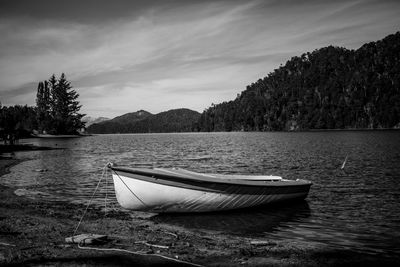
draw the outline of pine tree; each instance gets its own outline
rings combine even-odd
[[[44,96],[43,98],[44,90],[44,86],[43,82],[39,82],[37,90],[36,107],[37,105],[37,117],[39,132],[43,132],[44,128],[43,124],[44,124],[45,111],[44,106]]]
[[[52,101],[50,93],[49,85],[48,81],[44,81],[43,98],[45,114],[44,123],[44,127],[45,129],[49,129],[50,128],[52,124],[51,109],[51,101]]]
[[[55,134],[66,134],[67,130],[68,108],[68,99],[67,89],[70,89],[64,75],[62,75],[58,81],[52,89],[52,102],[53,122],[54,126]],[[52,76],[49,83],[53,84],[53,78]]]
[[[80,95],[74,90],[73,90],[71,85],[69,81],[67,81],[64,73],[63,72],[58,82],[58,91],[61,98],[58,102],[61,109],[61,117],[63,118],[65,133],[75,133],[85,125],[81,120],[85,115],[78,112],[82,107],[77,100]]]
[[[77,100],[79,96],[76,91],[72,89],[70,82],[66,78],[65,74],[62,73],[56,85],[53,90],[52,96],[53,102],[53,109],[55,130],[57,134],[75,134],[80,128],[84,127],[84,123],[81,122],[81,118],[85,115],[79,113],[81,106]],[[54,84],[53,76],[50,80],[50,84]]]
[[[77,100],[79,96],[75,90],[73,90],[71,85],[63,72],[58,81],[53,73],[49,80],[50,81],[40,82],[38,86],[37,99],[37,116],[40,126],[38,130],[53,134],[76,134],[80,129],[84,127],[84,124],[81,120],[84,115],[79,113],[81,106]]]
[[[55,119],[56,117],[56,110],[55,112],[56,101],[54,96],[56,95],[57,85],[57,80],[55,76],[55,74],[54,74],[49,78],[48,83],[48,84],[50,96],[49,105],[50,103],[50,110],[49,112],[51,120],[51,126],[49,125],[47,129],[47,132],[52,134],[56,134],[56,128],[57,128]]]
[[[37,92],[37,97],[36,101],[37,107],[36,117],[38,124],[38,128],[39,132],[42,132],[48,130],[52,122],[51,113],[50,115],[51,107],[51,103],[50,94],[47,81],[43,81],[45,82],[39,82]]]

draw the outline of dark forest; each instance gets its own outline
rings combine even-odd
[[[400,128],[400,33],[398,32],[379,41],[366,44],[356,50],[330,46],[290,59],[285,65],[278,68],[265,77],[250,85],[234,100],[211,106],[203,112],[197,126],[198,131],[271,131],[321,129],[343,129],[366,128],[370,129]]]

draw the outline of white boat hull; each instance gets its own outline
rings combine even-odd
[[[296,192],[292,192],[282,193],[278,187],[275,194],[270,188],[268,190],[262,187],[252,189],[244,188],[240,186],[232,185],[228,185],[224,189],[225,192],[216,192],[198,189],[185,188],[162,184],[152,181],[143,180],[141,176],[129,174],[129,177],[119,172],[113,172],[113,178],[117,200],[123,208],[140,211],[146,211],[159,213],[168,212],[205,212],[236,209],[257,206],[279,201],[283,201],[293,199],[303,199],[308,195],[308,190],[304,190]]]

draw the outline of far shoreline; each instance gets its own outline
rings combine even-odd
[[[400,128],[378,128],[374,129],[366,128],[351,128],[347,129],[312,129],[304,130],[282,131],[207,131],[209,132],[203,131],[198,131],[176,132],[138,132],[116,133],[91,133],[87,136],[108,135],[117,135],[142,134],[192,134],[205,133],[203,134],[212,133],[296,133],[319,132],[366,132],[383,131],[381,132],[388,131],[399,131],[400,133]]]
[[[67,135],[60,135],[42,134],[31,134],[30,138],[39,138],[48,139],[52,139],[69,138],[79,138],[84,137],[91,136],[91,134],[85,134]]]

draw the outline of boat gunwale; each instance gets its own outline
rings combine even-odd
[[[307,186],[309,187],[313,184],[309,181],[305,180],[271,180],[273,181],[265,180],[251,180],[229,179],[225,179],[202,175],[190,175],[192,176],[180,174],[172,175],[160,173],[160,169],[156,170],[152,169],[137,168],[121,167],[110,167],[115,173],[116,171],[129,174],[138,175],[144,177],[140,180],[145,180],[150,182],[161,183],[156,180],[160,180],[182,182],[186,181],[191,183],[202,184],[218,184],[228,186],[260,187],[281,188],[300,187]],[[139,178],[137,177],[129,177],[132,178]]]

